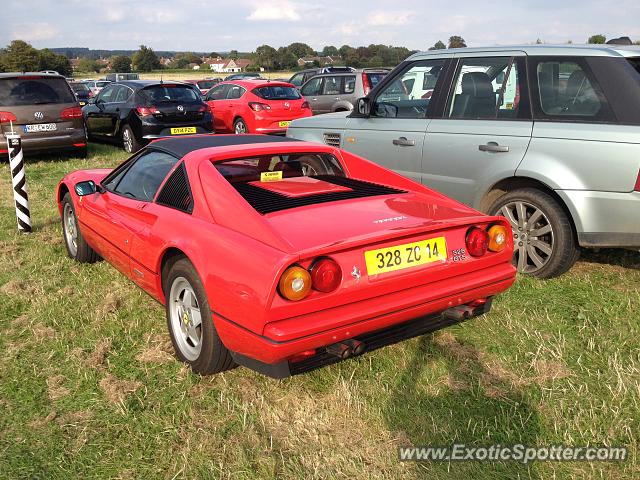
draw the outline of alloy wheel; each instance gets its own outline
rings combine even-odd
[[[77,256],[78,246],[78,232],[75,214],[70,203],[65,203],[63,213],[64,236],[67,246],[72,257]]]
[[[168,301],[170,305],[170,324],[178,347],[183,356],[189,361],[193,361],[197,360],[202,349],[202,320],[199,306],[194,289],[187,279],[183,277],[177,277],[173,282],[171,287]]]

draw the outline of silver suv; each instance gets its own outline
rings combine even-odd
[[[350,73],[330,73],[314,76],[301,87],[300,91],[310,105],[314,114],[352,110],[354,104],[357,99],[366,95],[390,72],[386,69],[360,69]]]
[[[386,166],[484,212],[503,215],[511,221],[516,249],[514,260],[519,270],[543,278],[556,277],[570,268],[578,257],[580,247],[640,247],[640,48],[615,45],[569,46],[530,45],[519,47],[468,48],[414,54],[396,68],[366,97],[357,101],[356,111],[295,120],[286,135],[295,138],[332,144]]]

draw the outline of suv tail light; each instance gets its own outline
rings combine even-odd
[[[4,111],[0,111],[0,124],[5,123],[13,122],[17,122],[17,117],[11,112]]]
[[[64,109],[61,113],[61,118],[64,119],[80,118],[83,116],[81,108],[78,106],[74,107],[72,107]]]
[[[140,116],[146,117],[144,116],[149,116],[162,113],[155,107],[151,106],[139,106],[135,108],[137,112]]]
[[[637,178],[634,189],[634,191],[640,192],[640,170],[639,170]],[[1,116],[1,111],[0,114]]]
[[[256,102],[249,102],[248,105],[252,110],[257,112],[260,111],[267,110],[271,110],[271,109],[270,105],[262,103]]]
[[[473,227],[468,230],[465,243],[469,254],[474,257],[479,257],[485,255],[488,249],[489,245],[489,234],[484,230],[477,227]]]
[[[370,86],[369,80],[366,73],[363,72],[362,75],[363,90],[365,97],[369,93],[371,89],[371,84]]]
[[[340,266],[333,260],[329,258],[321,258],[312,265],[311,272],[312,287],[316,290],[323,292],[330,292],[335,290],[340,285],[342,278],[342,272]]]

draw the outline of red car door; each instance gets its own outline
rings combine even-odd
[[[214,119],[214,128],[217,133],[222,133],[231,131],[233,125],[229,125],[226,121],[228,117],[229,103],[226,98],[228,92],[232,84],[220,84],[212,88],[211,88],[205,98],[208,105],[213,113]]]

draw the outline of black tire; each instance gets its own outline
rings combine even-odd
[[[84,239],[78,225],[74,206],[69,193],[67,191],[62,200],[62,214],[61,218],[63,233],[63,238],[67,252],[70,258],[82,263],[95,263],[100,257],[87,243]]]
[[[234,128],[234,133],[237,134],[250,133],[247,125],[245,121],[241,118],[237,118],[234,122],[233,126]]]
[[[189,365],[196,374],[209,375],[229,370],[235,366],[231,354],[221,341],[211,320],[212,316],[206,293],[199,276],[189,260],[183,257],[174,262],[168,270],[163,283],[165,292],[167,325],[171,339],[177,358]],[[177,297],[172,301],[172,289],[180,290],[185,280],[195,295],[200,316],[199,333],[196,326],[192,329],[200,335],[200,350],[196,352],[184,337],[187,333],[183,329],[188,329],[193,318],[190,312],[185,319],[184,313],[179,313],[182,303],[187,297]],[[182,330],[183,334],[177,332],[178,327]]]
[[[143,147],[143,143],[138,140],[135,136],[133,131],[129,125],[124,125],[121,130],[121,137],[123,148],[126,152],[131,154],[135,153]]]
[[[578,258],[580,253],[575,232],[569,217],[559,202],[546,192],[533,188],[522,188],[510,192],[496,200],[489,210],[489,214],[505,216],[511,222],[514,238],[514,263],[520,272],[544,279],[552,278],[561,275],[571,268]],[[519,221],[520,214],[524,212],[524,221]],[[532,218],[534,223],[530,224]]]

